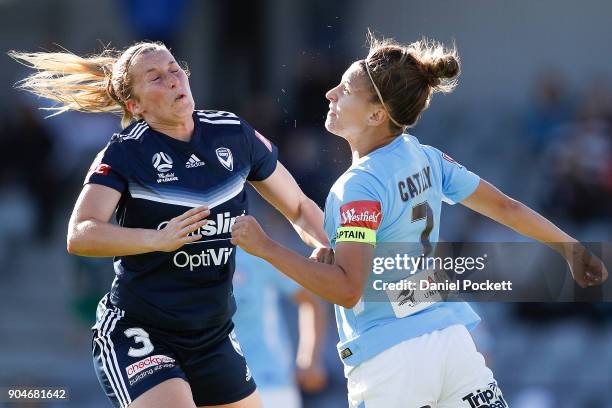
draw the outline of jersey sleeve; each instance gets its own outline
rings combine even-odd
[[[442,186],[442,192],[444,196],[444,201],[450,204],[454,204],[462,201],[475,191],[480,181],[480,177],[467,169],[445,153],[430,146],[431,149],[438,158],[441,164]]]
[[[383,204],[382,199],[383,195],[381,183],[371,174],[364,172],[350,172],[345,174],[346,180],[338,189],[339,206],[334,215],[335,223],[335,242],[360,242],[375,245],[378,230],[382,221],[383,214],[382,210]]]
[[[98,153],[91,166],[85,179],[84,184],[100,184],[114,189],[122,193],[128,188],[128,170],[122,147],[118,141],[111,139],[111,141]]]
[[[252,128],[249,124],[242,120],[243,128],[247,141],[250,154],[251,169],[248,175],[247,179],[251,181],[262,181],[269,177],[275,170],[278,158],[278,152],[277,147],[261,134]]]

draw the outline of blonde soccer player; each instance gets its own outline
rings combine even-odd
[[[278,160],[276,147],[235,113],[212,110],[195,110],[187,73],[162,43],[140,42],[120,52],[106,51],[100,55],[83,57],[65,52],[11,53],[12,57],[38,70],[19,84],[22,88],[58,102],[57,111],[116,112],[122,115],[123,130],[114,135],[94,160],[72,214],[67,235],[68,252],[82,256],[113,257],[114,280],[110,291],[100,302],[93,331],[92,348],[95,370],[104,392],[116,408],[208,407],[256,408],[261,406],[255,383],[233,330],[232,316],[236,308],[231,285],[235,264],[235,247],[230,241],[230,230],[236,218],[249,210],[245,188],[247,181],[287,217],[307,244],[317,247],[328,243],[322,227],[324,214],[300,189],[292,177]],[[109,222],[115,212],[117,225]]]

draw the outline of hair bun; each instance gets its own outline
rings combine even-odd
[[[425,66],[428,78],[428,82],[430,86],[435,87],[439,85],[442,79],[448,79],[455,78],[459,73],[459,61],[454,55],[447,55],[433,61]]]

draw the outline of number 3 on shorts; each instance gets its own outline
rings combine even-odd
[[[146,331],[141,328],[129,328],[124,331],[125,335],[129,338],[135,337],[134,338],[135,343],[142,343],[142,347],[136,348],[130,347],[128,353],[129,356],[139,358],[151,353],[154,349],[153,345],[149,339],[149,335]]]

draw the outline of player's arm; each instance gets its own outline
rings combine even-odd
[[[121,197],[121,193],[113,188],[98,184],[86,184],[80,194],[70,219],[67,236],[67,248],[68,252],[76,255],[101,257],[131,255],[157,251],[173,251],[186,243],[201,239],[200,235],[188,235],[202,226],[207,222],[202,219],[209,214],[208,208],[202,207],[194,208],[171,220],[165,228],[161,230],[122,227],[109,222]]]
[[[299,284],[328,302],[348,308],[354,307],[361,297],[371,266],[374,253],[374,246],[368,243],[354,242],[339,242],[336,246],[334,265],[320,263],[312,259],[308,259],[289,249],[268,237],[254,218],[250,216],[237,217],[232,229],[232,243],[241,247],[246,251],[267,261],[280,271]]]
[[[605,267],[597,257],[593,255],[575,239],[563,231],[543,216],[522,203],[507,196],[488,182],[481,180],[473,194],[460,202],[465,206],[498,222],[511,228],[521,234],[546,244],[562,255],[569,263],[575,278],[579,285],[584,286],[601,283],[607,279],[607,272]]]
[[[327,322],[325,309],[317,297],[307,290],[300,287],[293,296],[293,301],[297,304],[298,310],[298,331],[299,331],[296,363],[297,371],[297,381],[303,389],[309,392],[315,392],[323,388],[326,382],[327,376],[321,357]]]
[[[258,193],[285,216],[291,223],[296,231],[304,242],[311,247],[328,247],[329,243],[328,239],[323,228],[323,222],[324,216],[322,210],[310,199],[304,194],[293,177],[282,164],[278,162],[275,169],[271,175],[262,181],[251,181],[251,183]]]

